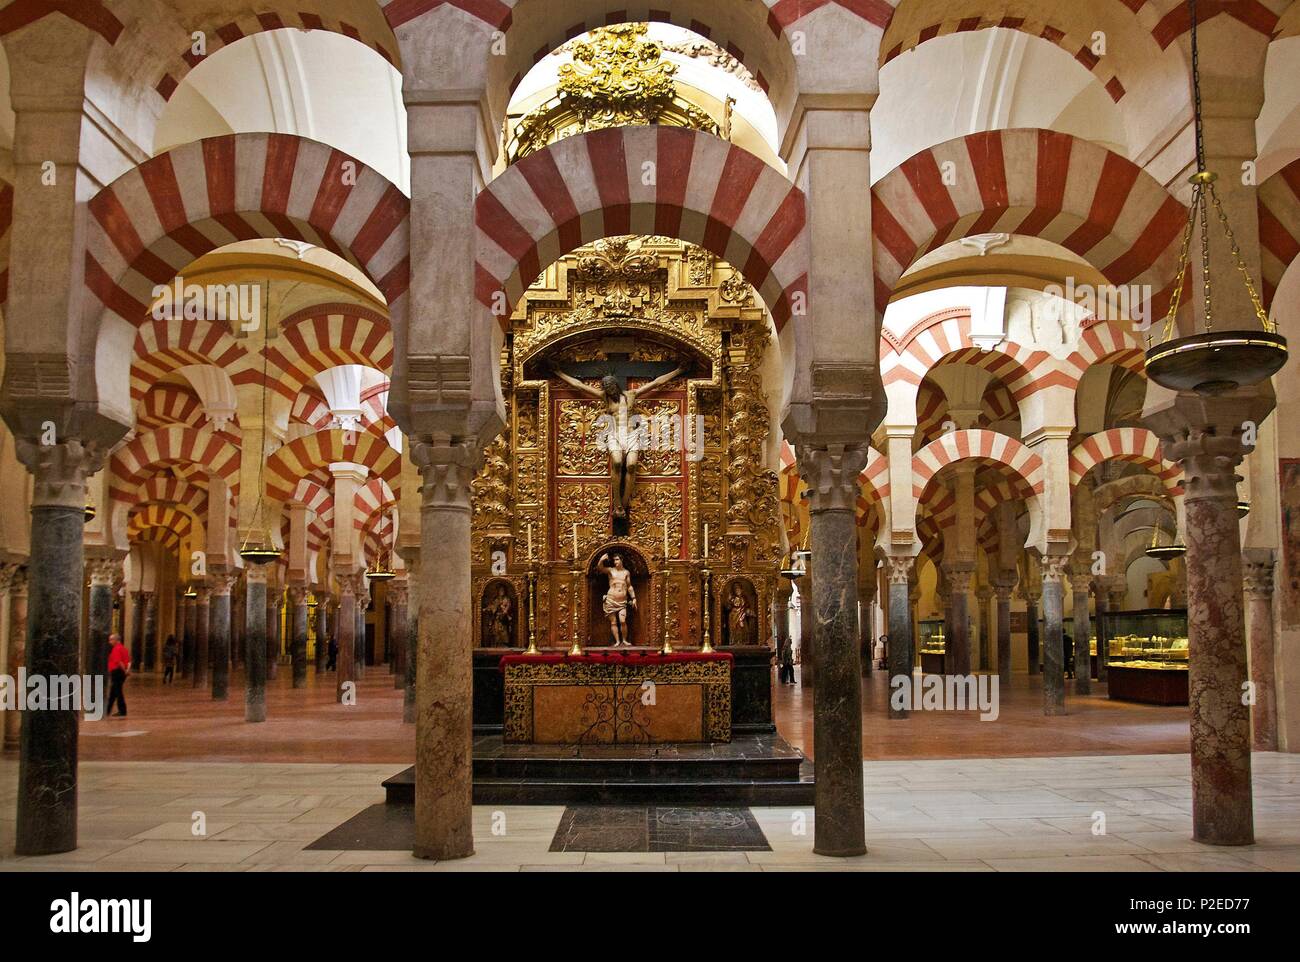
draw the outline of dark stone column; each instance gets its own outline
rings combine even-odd
[[[1278,751],[1278,745],[1273,608],[1275,559],[1270,549],[1248,549],[1244,554],[1244,574],[1245,597],[1248,608],[1250,678],[1255,699],[1251,711],[1253,749],[1260,751]]]
[[[993,588],[988,585],[981,585],[976,592],[979,615],[979,670],[988,671],[991,666],[991,647],[990,643],[992,635],[990,613],[990,604],[993,594]]]
[[[1108,680],[1108,660],[1109,638],[1108,622],[1109,604],[1105,578],[1098,578],[1093,581],[1096,615],[1095,631],[1097,650],[1097,669],[1096,678],[1099,684],[1105,684]]]
[[[280,589],[277,583],[270,580],[269,575],[266,587],[266,611],[265,615],[266,629],[265,659],[266,667],[266,676],[268,680],[277,678],[280,653]]]
[[[104,685],[108,684],[107,673],[108,639],[113,630],[113,583],[118,572],[121,568],[121,561],[114,559],[94,559],[87,564],[90,571],[90,588],[88,602],[88,657],[85,669],[86,673],[104,678]]]
[[[470,856],[474,852],[472,818],[472,641],[470,571],[471,547],[470,484],[478,458],[477,444],[438,438],[413,445],[412,458],[422,475],[419,647],[417,657],[415,799],[415,856],[440,860]]]
[[[31,516],[30,555],[27,572],[31,583],[16,581],[11,589],[11,622],[26,629],[26,650],[19,655],[30,673],[48,677],[80,675],[80,641],[84,553],[83,544],[87,478],[102,467],[103,455],[97,446],[73,440],[42,446],[19,437],[16,454],[34,476]],[[75,706],[50,707],[45,710],[21,712],[15,854],[43,855],[69,851],[77,847],[78,751],[79,712]]]
[[[211,590],[210,611],[211,684],[212,700],[228,700],[231,659],[232,629],[232,589],[238,574],[231,572],[211,572],[210,577]]]
[[[230,625],[231,639],[229,655],[231,667],[243,665],[245,661],[245,645],[246,619],[243,615],[246,598],[246,591],[242,583],[237,581],[231,593],[231,618]]]
[[[292,685],[294,689],[305,688],[307,684],[308,607],[307,606],[307,588],[303,584],[288,587],[288,596],[292,621],[291,642]]]
[[[814,685],[815,677],[814,606],[812,600],[812,587],[813,579],[811,570],[797,581],[800,601],[800,647],[799,678],[801,687],[810,687]]]
[[[897,683],[896,679],[903,678],[910,686],[913,674],[913,635],[912,612],[910,597],[910,581],[914,560],[910,557],[889,557],[889,585],[887,657],[888,671],[891,686]],[[908,718],[908,710],[894,708],[891,701],[889,718]]]
[[[1089,646],[1091,634],[1091,622],[1089,610],[1089,588],[1091,575],[1089,570],[1076,565],[1071,570],[1071,584],[1073,592],[1072,611],[1072,623],[1075,665],[1075,693],[1082,695],[1090,694],[1091,690],[1090,680],[1091,676]]]
[[[971,600],[970,580],[974,566],[961,563],[949,563],[944,565],[950,587],[951,613],[951,637],[947,640],[945,666],[947,674],[967,675],[971,673],[971,640],[970,636],[971,614]]]
[[[144,670],[149,671],[155,670],[157,662],[157,651],[158,647],[157,634],[158,602],[156,592],[144,592],[145,607],[144,612]]]
[[[318,591],[315,595],[317,600],[316,614],[315,670],[317,675],[323,674],[327,663],[330,632],[329,625],[329,610],[332,603],[329,596]]]
[[[1009,690],[1011,683],[1011,649],[1010,604],[1014,580],[1010,578],[1003,578],[995,585],[997,629],[997,665],[1000,689]]]
[[[417,688],[417,657],[420,643],[419,626],[419,589],[420,585],[418,549],[404,554],[404,559],[409,570],[407,613],[407,646],[405,666],[405,687],[403,703],[403,723],[415,725],[416,720]]]
[[[369,586],[363,574],[357,584],[355,614],[356,625],[354,635],[354,671],[357,679],[364,677],[366,668],[366,610],[369,604]]]
[[[245,608],[246,642],[245,691],[246,721],[256,723],[266,721],[266,696],[267,620],[268,608],[266,599],[267,585],[267,573],[264,567],[249,564],[245,574],[246,604]]]
[[[856,609],[857,564],[855,508],[859,491],[857,479],[866,462],[866,449],[835,444],[824,447],[800,446],[799,459],[801,474],[808,485],[813,579],[814,645],[817,681],[814,689],[815,821],[814,853],[831,856],[851,856],[866,853],[862,753],[861,674]]]
[[[340,587],[340,600],[336,617],[337,658],[336,663],[336,700],[341,703],[348,702],[355,704],[356,686],[355,655],[356,609],[356,592],[361,574],[348,573],[335,575]]]
[[[183,654],[181,669],[182,677],[189,677],[195,669],[197,618],[197,590],[191,586],[186,592],[195,591],[195,595],[185,598],[185,612],[184,635],[182,648]]]
[[[196,590],[197,594],[194,600],[195,622],[195,638],[192,683],[194,688],[202,688],[208,684],[211,654],[210,647],[210,589],[206,586],[197,586]]]
[[[1064,683],[1063,580],[1068,558],[1061,556],[1043,556],[1040,565],[1043,579],[1042,604],[1044,625],[1043,650],[1043,683],[1044,715],[1065,715]]]
[[[16,566],[12,572],[5,588],[9,595],[9,630],[8,649],[9,673],[16,678],[20,669],[27,665],[28,603],[28,575],[26,566]],[[5,751],[19,751],[21,742],[21,726],[23,711],[3,712],[3,747]]]
[[[1027,640],[1028,674],[1034,675],[1039,673],[1040,651],[1039,618],[1039,600],[1041,596],[1041,591],[1035,594],[1026,596],[1026,622]]]
[[[144,628],[146,601],[146,593],[142,591],[131,592],[132,604],[132,631],[130,656],[132,668],[137,669],[143,665],[144,640]]]
[[[388,592],[390,621],[389,636],[393,652],[394,689],[401,690],[405,688],[406,680],[405,674],[408,614],[407,616],[408,590],[406,584],[395,581],[389,583]]]
[[[875,599],[876,589],[875,567],[860,572],[861,579],[858,586],[858,632],[859,654],[862,676],[871,675],[872,650],[874,644],[873,631],[872,607]]]

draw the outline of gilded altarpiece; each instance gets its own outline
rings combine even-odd
[[[751,289],[734,269],[701,249],[664,237],[621,237],[583,247],[554,264],[530,287],[514,315],[502,356],[502,384],[507,403],[509,430],[490,446],[473,485],[474,597],[482,612],[490,582],[505,578],[518,589],[521,643],[526,643],[528,548],[537,572],[534,616],[538,647],[569,648],[576,623],[583,648],[610,644],[599,610],[602,591],[590,574],[599,552],[613,544],[630,546],[648,569],[633,619],[633,643],[658,647],[663,637],[666,591],[668,635],[676,647],[701,644],[703,568],[710,568],[712,592],[710,636],[716,646],[724,641],[725,586],[740,576],[755,590],[756,641],[764,644],[771,635],[770,604],[780,557],[777,475],[772,470],[771,417],[762,377],[763,358],[772,345],[767,320]],[[599,441],[603,404],[557,379],[555,370],[581,371],[580,380],[595,385],[602,372],[622,377],[624,388],[635,389],[674,364],[688,368],[682,376],[637,403],[637,412],[653,426],[651,447],[642,451],[624,533],[614,536],[609,458]],[[704,557],[704,524],[709,530],[709,557]],[[669,425],[672,445],[657,428]],[[666,520],[669,557],[663,556]]]

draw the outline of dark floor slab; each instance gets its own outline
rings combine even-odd
[[[414,844],[414,805],[380,803],[369,807],[307,846],[304,850],[349,851],[411,851]]]
[[[571,806],[566,809],[550,847],[551,852],[694,852],[771,851],[770,846],[749,809],[702,806]]]

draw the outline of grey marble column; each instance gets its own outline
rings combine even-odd
[[[389,582],[388,595],[391,621],[390,625],[389,636],[393,651],[394,689],[403,690],[406,684],[405,671],[408,618],[407,614],[408,592],[406,584],[397,581]]]
[[[245,571],[246,615],[245,629],[246,649],[245,680],[245,717],[247,722],[259,723],[266,721],[267,644],[267,572],[264,566],[249,565]]]
[[[813,579],[811,570],[797,581],[800,601],[800,644],[799,679],[801,687],[813,687],[815,680],[814,606],[812,600],[812,587]]]
[[[417,689],[417,659],[420,642],[419,625],[419,615],[420,611],[419,592],[420,584],[418,551],[403,556],[410,573],[408,579],[407,646],[405,668],[405,687],[403,705],[403,723],[414,725],[416,721]]]
[[[421,543],[418,598],[420,606],[416,696],[415,835],[414,856],[442,860],[473,855],[472,798],[472,669],[470,484],[478,458],[477,443],[437,438],[412,445],[412,458],[422,474]]]
[[[1026,598],[1026,624],[1027,640],[1028,674],[1034,675],[1039,673],[1040,653],[1039,605],[1040,593]]]
[[[1062,556],[1044,556],[1040,564],[1043,581],[1042,595],[1043,629],[1043,694],[1044,714],[1050,716],[1065,714],[1064,682],[1063,581],[1068,559]]]
[[[231,657],[233,612],[232,607],[232,591],[237,575],[234,571],[210,571],[209,580],[211,587],[210,612],[211,684],[211,696],[213,700],[228,700]]]
[[[1015,577],[1004,577],[995,585],[997,632],[996,640],[997,652],[997,667],[1000,689],[1010,690],[1012,666],[1011,651],[1010,603]]]
[[[316,613],[315,671],[318,676],[324,673],[328,658],[328,649],[330,633],[329,626],[329,609],[332,603],[330,597],[321,591],[316,591],[315,596],[317,601]]]
[[[143,665],[144,649],[144,630],[146,599],[146,593],[142,591],[130,592],[132,601],[132,626],[130,650],[130,655],[132,668],[137,670]]]
[[[367,665],[366,654],[366,612],[369,605],[370,595],[368,582],[362,574],[357,584],[355,614],[354,651],[354,668],[356,679],[365,677]]]
[[[912,610],[910,596],[910,581],[914,560],[910,557],[891,557],[887,560],[889,571],[889,585],[887,657],[888,671],[891,686],[898,684],[897,679],[902,678],[910,685],[912,681],[914,660]],[[895,708],[891,702],[889,710],[889,718],[908,718],[908,711],[904,708]]]
[[[8,650],[9,673],[16,678],[20,669],[27,666],[28,607],[28,570],[26,566],[17,566],[11,573],[5,588],[9,596],[9,627]],[[19,751],[21,743],[21,726],[23,711],[5,711],[0,718],[0,724],[3,728],[2,737],[4,751]]]
[[[267,679],[272,680],[278,677],[278,666],[280,658],[280,588],[278,583],[270,578],[269,572],[265,589],[266,593],[265,632],[265,670]]]
[[[979,667],[980,671],[988,671],[991,666],[991,655],[990,602],[993,596],[993,588],[988,585],[981,585],[976,592],[976,598],[978,603],[979,619],[978,633]]]
[[[21,656],[29,673],[48,677],[80,675],[80,640],[84,570],[84,515],[87,478],[103,467],[104,457],[98,446],[71,440],[44,446],[20,438],[17,442],[17,456],[34,476],[28,573],[30,583],[11,587],[11,623],[26,628],[26,649]],[[77,847],[78,735],[80,713],[74,705],[21,713],[15,839],[16,855],[43,855],[69,851]]]
[[[814,853],[831,856],[851,856],[866,853],[862,746],[861,674],[856,607],[856,587],[858,582],[855,515],[859,474],[866,464],[866,448],[829,445],[825,447],[800,446],[799,455],[800,474],[808,485],[813,581],[813,637],[817,681],[814,689],[813,728],[816,777]]]
[[[1097,666],[1096,679],[1099,685],[1108,682],[1108,659],[1109,641],[1108,618],[1109,606],[1105,578],[1098,578],[1093,581],[1096,618],[1095,630],[1097,653]]]
[[[211,590],[205,585],[197,585],[194,602],[195,620],[195,633],[192,684],[194,688],[203,688],[208,684],[211,658],[210,641],[210,604]]]
[[[196,621],[197,610],[196,597],[185,597],[183,612],[184,616],[182,642],[181,640],[182,656],[180,670],[181,677],[188,678],[194,670]]]
[[[859,572],[864,580],[860,580],[858,587],[858,636],[861,670],[863,677],[871,675],[872,651],[874,644],[874,625],[871,615],[876,592],[875,569]]]
[[[340,703],[355,702],[357,674],[355,668],[355,637],[357,620],[356,615],[358,581],[362,576],[358,573],[340,573],[335,575],[340,588],[340,599],[336,615],[337,656],[336,661],[336,700]]]
[[[1256,751],[1278,751],[1278,735],[1273,608],[1275,558],[1271,549],[1247,549],[1243,559],[1245,598],[1248,607],[1249,653],[1250,680],[1255,702],[1251,707],[1252,745]]]
[[[100,558],[90,561],[87,566],[90,570],[90,584],[87,625],[88,639],[88,654],[85,672],[104,678],[104,685],[108,683],[107,673],[108,639],[113,630],[113,606],[112,589],[114,580],[121,567],[120,560]]]
[[[1071,585],[1073,590],[1072,611],[1072,624],[1075,666],[1075,681],[1074,690],[1076,694],[1085,695],[1091,693],[1091,679],[1089,644],[1091,633],[1091,622],[1089,610],[1090,593],[1089,588],[1091,576],[1089,570],[1076,565],[1071,570]]]
[[[158,601],[156,592],[144,592],[144,636],[143,640],[144,650],[144,670],[151,671],[156,669],[158,644],[157,637]]]
[[[290,636],[290,647],[292,674],[292,687],[296,689],[305,688],[307,684],[307,669],[308,623],[307,589],[305,585],[291,585],[288,589],[288,600],[291,629]]]

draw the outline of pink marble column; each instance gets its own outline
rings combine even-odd
[[[1253,749],[1259,751],[1278,751],[1278,737],[1275,666],[1275,645],[1273,615],[1274,574],[1275,560],[1272,551],[1267,549],[1248,549],[1244,554],[1244,577],[1245,597],[1248,608],[1250,682],[1253,688],[1254,702],[1251,711]]]

